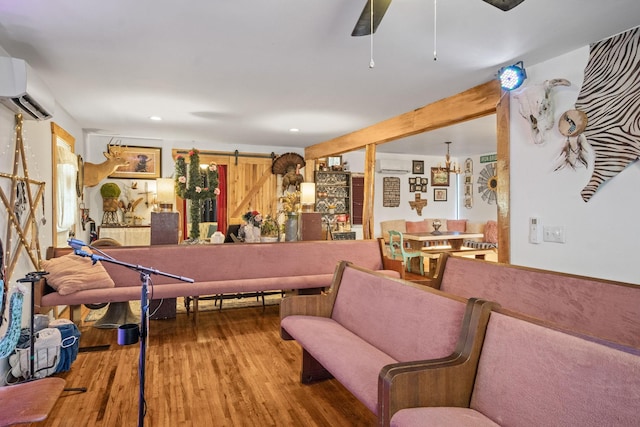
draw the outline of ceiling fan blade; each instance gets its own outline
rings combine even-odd
[[[354,36],[363,36],[371,34],[371,0],[367,0],[364,8],[357,22],[351,35]],[[391,2],[391,0],[373,0],[373,34],[376,31],[385,13]]]
[[[500,9],[503,11],[508,11],[522,3],[525,0],[482,0],[487,3]]]

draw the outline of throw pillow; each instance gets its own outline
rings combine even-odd
[[[472,222],[468,222],[466,228],[466,232],[471,233],[475,233],[479,234],[484,232],[485,223],[481,222],[471,221]]]
[[[485,242],[494,243],[498,244],[498,225],[496,221],[491,220],[486,223],[484,231],[484,240]]]
[[[94,265],[90,259],[71,253],[63,256],[42,261],[42,268],[50,274],[45,276],[47,283],[61,295],[67,295],[82,290],[104,288],[111,288],[116,285],[99,261]]]
[[[460,219],[458,220],[448,220],[446,221],[447,227],[447,231],[456,232],[465,232],[466,230],[467,219]]]
[[[428,230],[428,224],[426,221],[422,220],[423,221],[406,221],[406,233],[423,232],[427,232]]]

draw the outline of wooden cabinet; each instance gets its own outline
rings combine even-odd
[[[349,218],[347,222],[351,222],[351,176],[350,172],[338,171],[315,171],[316,197],[315,212],[319,212],[325,216],[342,215],[346,214]]]

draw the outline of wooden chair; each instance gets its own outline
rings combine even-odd
[[[411,260],[415,258],[419,258],[420,275],[424,275],[423,255],[421,250],[416,251],[406,250],[404,242],[403,233],[393,230],[389,230],[389,251],[391,259],[402,259],[407,267],[407,271],[411,273]]]
[[[65,387],[65,379],[54,377],[49,377],[41,379],[18,384],[0,387],[0,406],[2,409],[0,412],[0,427],[39,422],[45,420]]]

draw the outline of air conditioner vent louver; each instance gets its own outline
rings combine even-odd
[[[17,98],[10,98],[12,102],[20,108],[23,112],[27,114],[32,118],[36,120],[44,120],[49,119],[53,116],[45,110],[34,100],[28,95]]]

